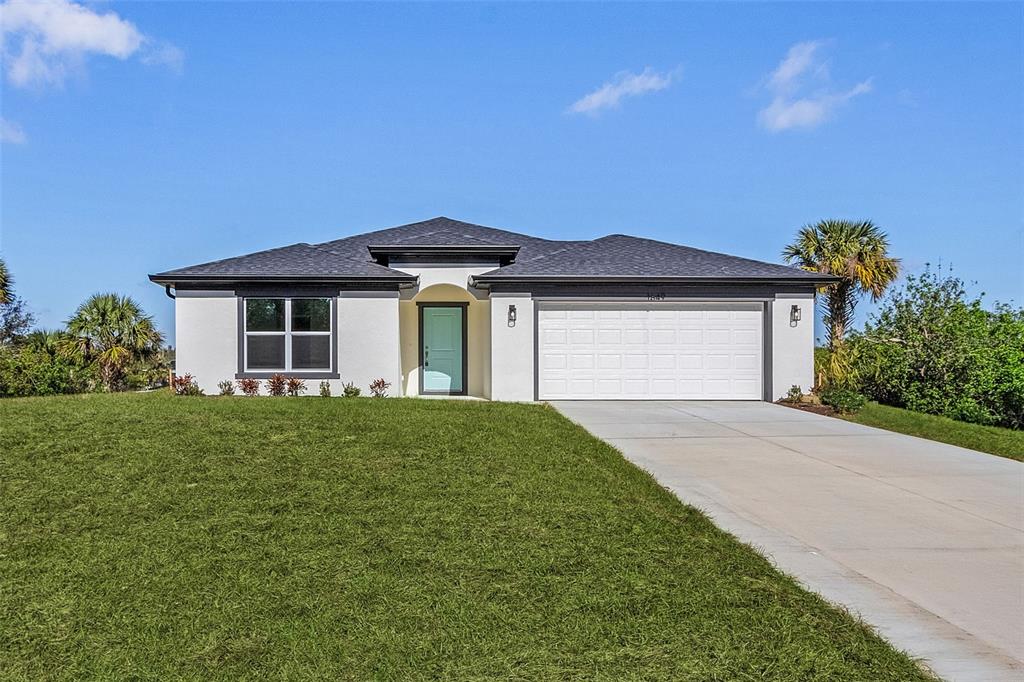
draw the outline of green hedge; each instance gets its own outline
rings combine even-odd
[[[67,359],[30,346],[0,345],[0,397],[15,397],[49,395],[76,393],[87,391],[94,385],[94,373],[92,369]]]
[[[864,394],[881,403],[974,423],[996,425],[1019,429],[1024,428],[1024,309],[997,304],[992,311],[984,309],[980,298],[968,298],[962,281],[951,275],[927,270],[923,275],[909,278],[904,287],[889,294],[879,313],[865,326],[865,330],[849,339],[857,383]]]

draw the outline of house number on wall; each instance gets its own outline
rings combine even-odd
[[[663,301],[665,298],[665,293],[648,293],[648,301]]]

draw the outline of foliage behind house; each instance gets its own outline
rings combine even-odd
[[[989,311],[983,307],[981,297],[968,298],[963,281],[951,274],[929,269],[922,276],[909,276],[904,287],[890,292],[880,312],[867,323],[864,330],[852,338],[854,364],[860,387],[865,394],[881,403],[970,422],[1024,429],[1024,309],[998,303]]]

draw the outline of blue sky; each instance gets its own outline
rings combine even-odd
[[[1024,300],[1024,4],[504,4],[106,3],[75,5],[65,0],[48,0],[45,12],[16,0],[3,4],[4,55],[0,134],[0,249],[42,327],[58,327],[90,293],[111,290],[135,296],[170,335],[173,305],[147,273],[301,241],[314,242],[440,215],[556,238],[587,238],[627,232],[775,262],[798,226],[826,217],[871,218],[891,234],[892,250],[912,273],[940,260],[996,300]]]

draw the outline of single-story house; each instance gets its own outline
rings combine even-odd
[[[441,217],[317,244],[302,243],[149,275],[175,299],[177,373],[192,375],[206,393],[216,392],[218,381],[268,377],[276,373],[305,378],[311,392],[326,379],[335,395],[350,381],[367,393],[369,383],[380,377],[391,384],[390,396],[461,395],[508,401],[592,399],[693,399],[776,400],[795,384],[809,390],[813,382],[814,306],[816,288],[833,278],[790,267],[620,234],[582,241],[551,240]]]

